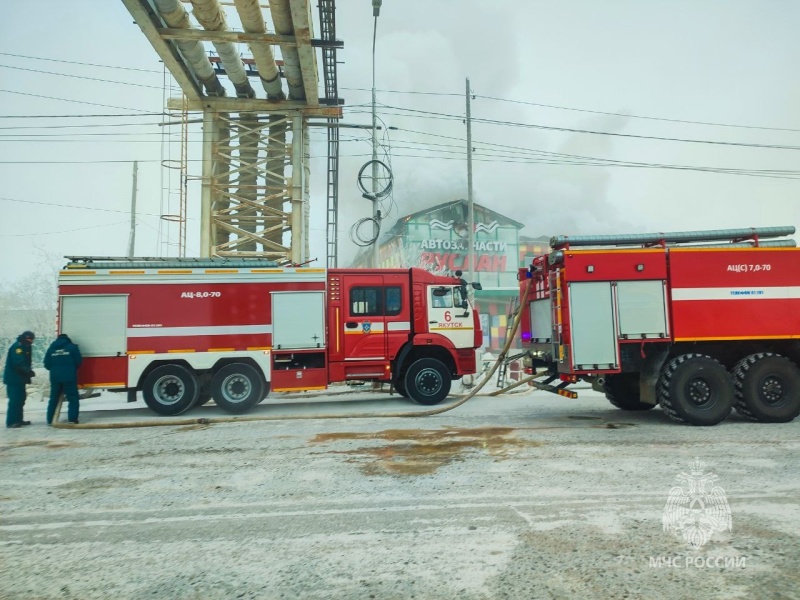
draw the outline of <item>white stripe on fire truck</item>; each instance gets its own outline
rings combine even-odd
[[[229,326],[187,327],[135,327],[126,329],[128,337],[144,338],[155,337],[211,336],[224,335],[234,335],[271,334],[273,329],[271,325],[235,325]]]
[[[676,301],[699,300],[726,300],[759,299],[800,299],[800,286],[789,286],[785,287],[763,287],[741,288],[672,288],[672,299]]]
[[[356,334],[360,334],[364,333],[364,328],[363,330],[364,322],[358,322],[358,328],[350,328],[344,327],[344,331],[346,334],[351,333]],[[369,330],[372,332],[384,332],[384,323],[369,322]]]
[[[388,322],[388,331],[409,331],[411,327],[410,322]]]

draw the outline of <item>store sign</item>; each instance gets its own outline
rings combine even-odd
[[[466,252],[468,247],[468,242],[464,240],[425,239],[421,241],[420,246],[422,250],[457,250]],[[475,241],[473,245],[473,250],[479,252],[505,252],[507,248],[507,243],[503,241]]]
[[[422,252],[420,256],[420,263],[425,266],[431,265],[436,269],[448,268],[451,271],[459,270],[466,271],[470,270],[470,258],[468,255],[457,253]],[[475,265],[474,272],[505,272],[507,267],[507,259],[506,255],[473,254],[472,259]]]

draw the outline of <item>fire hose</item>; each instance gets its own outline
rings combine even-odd
[[[449,405],[425,410],[402,412],[372,412],[348,414],[317,414],[309,415],[209,417],[142,421],[119,423],[86,423],[82,424],[58,423],[63,397],[59,399],[53,419],[52,426],[61,429],[113,429],[170,426],[181,426],[201,424],[212,424],[240,422],[352,418],[414,417],[430,416],[444,413],[461,406],[478,394],[505,360],[520,324],[522,309],[515,318],[510,332],[498,358],[484,379],[464,397]],[[496,395],[516,387],[536,377],[530,376],[502,389],[491,393],[490,396]],[[522,296],[520,306],[525,306],[530,289],[532,280],[529,279]]]

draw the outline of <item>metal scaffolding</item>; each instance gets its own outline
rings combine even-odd
[[[267,10],[255,0],[238,0],[222,3],[217,0],[191,0],[192,16],[202,29],[196,26],[181,0],[121,0],[181,88],[183,97],[168,99],[167,109],[182,112],[180,243],[185,254],[186,194],[187,139],[184,134],[189,112],[201,112],[203,126],[201,192],[201,256],[258,256],[284,263],[301,263],[308,260],[308,119],[322,119],[328,130],[327,217],[327,265],[335,267],[337,258],[338,168],[338,121],[342,115],[336,82],[336,49],[343,45],[335,39],[335,0],[321,0],[318,7],[322,39],[314,39],[310,0],[273,0]],[[319,99],[316,49],[321,47],[325,97]],[[254,58],[242,58],[236,44],[248,44]],[[259,98],[250,78],[261,82],[266,97]],[[245,31],[235,31],[227,24],[238,20]],[[203,46],[207,42],[214,44],[215,57]],[[272,47],[279,47],[282,60],[276,60]]]

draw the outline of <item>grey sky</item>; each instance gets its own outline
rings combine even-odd
[[[378,92],[379,116],[392,130],[386,145],[395,175],[394,201],[385,203],[389,228],[402,214],[466,195],[465,125],[458,117],[465,115],[464,80],[469,76],[474,95],[471,112],[476,119],[633,135],[800,147],[800,132],[699,125],[556,109],[489,99],[485,97],[631,115],[800,130],[800,87],[796,73],[800,5],[790,1],[571,1],[385,0],[378,23],[377,82]],[[525,223],[527,235],[628,232],[799,224],[798,180],[664,169],[583,166],[509,162],[535,158],[531,150],[644,163],[760,170],[798,170],[799,151],[582,134],[476,121],[473,127],[475,201]],[[64,255],[124,255],[127,247],[132,159],[140,159],[137,255],[176,254],[176,249],[158,238],[159,225],[175,239],[176,227],[159,221],[157,214],[177,211],[177,178],[173,171],[163,171],[164,186],[175,191],[162,208],[161,129],[158,116],[122,119],[0,119],[0,128],[140,122],[139,127],[0,129],[0,251],[3,257],[0,280],[14,279]],[[151,72],[99,68],[1,56],[0,89],[110,105],[119,109],[0,92],[0,115],[58,115],[162,111],[162,65],[120,1],[36,2],[9,0],[0,28],[0,52],[147,70]],[[370,0],[337,1],[337,35],[346,45],[339,55],[339,93],[346,99],[345,123],[370,123],[372,16]],[[368,131],[343,131],[340,183],[340,262],[356,252],[347,235],[351,222],[372,212],[356,188],[356,174],[371,152]],[[325,261],[325,150],[323,129],[312,132],[312,257]],[[199,251],[198,187],[190,185],[189,253]],[[137,83],[141,87],[37,73],[7,67],[17,67]],[[84,164],[10,164],[14,161],[102,161],[123,162]],[[193,129],[190,159],[200,159],[199,130]],[[102,210],[50,207],[35,203],[61,204]],[[189,168],[199,175],[199,162]]]

